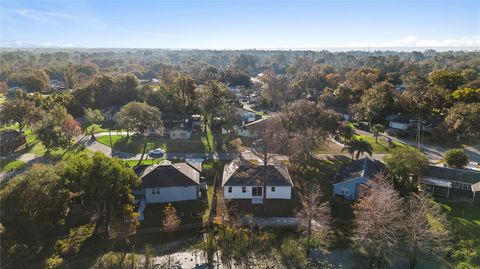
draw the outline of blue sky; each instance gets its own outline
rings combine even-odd
[[[1,46],[31,47],[98,47],[121,48],[189,48],[234,49],[250,48],[269,49],[277,48],[288,49],[317,49],[338,47],[480,47],[480,1],[451,0],[441,1],[379,1],[239,1],[79,1],[75,0],[53,1],[14,1],[2,0],[0,4],[1,24]]]

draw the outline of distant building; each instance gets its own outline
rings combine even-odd
[[[192,138],[191,137],[192,131],[191,124],[185,123],[187,122],[183,122],[173,127],[169,130],[169,133],[170,139],[179,140],[183,140]]]
[[[116,115],[120,110],[123,107],[119,105],[115,105],[117,106],[113,106],[100,110],[100,111],[104,119],[104,120],[116,122]]]
[[[264,179],[265,173],[263,164],[255,164],[237,159],[224,166],[222,185],[224,193],[224,199],[244,199],[251,200],[252,204],[259,204],[263,203],[263,195],[265,190],[266,192],[266,199],[291,199],[293,183],[287,168],[279,164],[267,164],[267,174],[266,191],[264,188]]]
[[[385,172],[385,166],[382,162],[366,157],[362,158],[362,159],[354,161],[350,164],[342,167],[336,174],[333,181],[333,192],[332,190],[334,196],[341,196],[349,200],[355,200],[359,194],[361,185],[367,184],[368,180],[373,179],[376,174]]]
[[[53,79],[51,80],[50,81],[50,87],[52,91],[57,91],[66,90],[66,83],[62,81]]]

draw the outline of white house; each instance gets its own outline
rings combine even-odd
[[[264,185],[264,180],[265,174],[263,165],[255,164],[237,159],[236,159],[224,167],[222,185],[224,192],[224,199],[247,199],[251,200],[252,204],[259,204],[263,203]],[[266,199],[291,199],[291,192],[293,185],[293,183],[286,167],[275,164],[268,164],[267,169]]]
[[[377,174],[385,171],[385,165],[379,161],[367,157],[357,160],[348,165],[344,166],[339,170],[337,172],[333,181],[333,196],[341,196],[349,200],[355,200],[359,193],[361,185],[365,184]]]
[[[415,120],[401,119],[394,119],[396,120],[392,120],[389,122],[389,126],[390,128],[404,131],[408,130],[410,128],[415,126],[416,122]]]
[[[146,204],[157,203],[175,202],[182,201],[195,200],[200,197],[200,172],[187,163],[171,163],[167,164],[153,165],[146,168],[141,175],[141,183],[139,189],[134,191],[135,196],[140,197],[140,200],[144,199]]]
[[[171,139],[176,139],[174,140],[183,139],[181,140],[189,139],[191,138],[192,130],[192,128],[187,124],[189,123],[182,123],[172,127],[169,131],[170,140]]]

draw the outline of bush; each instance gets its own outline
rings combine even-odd
[[[67,238],[57,241],[55,246],[56,252],[62,255],[62,256],[76,254],[80,249],[80,248],[87,238],[88,239],[92,234],[94,229],[95,224],[90,224],[82,226],[77,228],[71,229]]]
[[[304,240],[302,240],[291,238],[289,238],[284,240],[281,246],[281,252],[283,256],[287,263],[291,263],[294,268],[304,268],[308,262],[306,254],[306,248]]]
[[[454,149],[447,151],[444,158],[445,163],[450,167],[461,169],[468,164],[468,158],[466,154],[460,149]]]
[[[63,263],[63,259],[59,256],[58,255],[54,255],[46,260],[44,268],[53,269],[57,268],[61,268]]]
[[[365,131],[367,131],[368,133],[369,129],[368,124],[364,122],[356,122],[358,123],[354,123],[355,128]]]

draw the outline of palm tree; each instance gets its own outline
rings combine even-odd
[[[375,137],[375,142],[378,143],[378,138],[379,134],[385,131],[385,129],[383,125],[379,124],[374,124],[371,128],[371,130],[373,133]]]
[[[345,151],[346,151],[351,155],[351,159],[353,160],[355,151],[356,150],[354,146],[356,139],[352,139],[354,140],[351,140],[347,143],[345,147],[342,148],[342,152]]]
[[[351,153],[352,161],[355,153],[356,153],[355,158],[359,160],[360,155],[366,153],[367,153],[371,156],[373,152],[373,148],[371,144],[368,142],[364,140],[360,139],[352,139],[342,150],[342,151],[346,150],[350,155]]]

